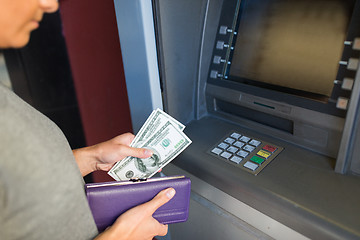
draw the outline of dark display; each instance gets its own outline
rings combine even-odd
[[[228,84],[231,88],[253,95],[287,103],[295,106],[345,118],[348,100],[350,96],[360,55],[358,49],[354,48],[356,39],[360,31],[360,2],[353,0],[342,1],[338,0],[327,1],[319,0],[314,1],[306,0],[272,0],[268,1],[252,0],[239,1],[233,0],[231,1],[224,1],[222,9],[209,77],[209,82],[216,85]]]
[[[335,0],[331,1],[311,1],[307,0],[297,1],[274,0],[268,1],[257,1],[246,1],[241,5],[235,48],[230,69],[230,78],[241,81],[252,80],[252,84],[263,83],[283,87],[282,91],[314,93],[314,96],[323,96],[325,100],[330,97],[337,74],[347,34],[348,27],[351,17],[354,1]]]

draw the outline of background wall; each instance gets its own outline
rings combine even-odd
[[[86,144],[91,145],[107,140],[121,133],[132,131],[131,121],[121,55],[120,44],[118,34],[115,14],[113,0],[78,0],[74,1],[70,0],[60,0],[60,10],[63,26],[63,31],[65,38],[69,56],[84,132]],[[103,181],[112,179],[104,172],[93,174],[94,181]]]

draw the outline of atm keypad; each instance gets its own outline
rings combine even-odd
[[[209,151],[209,153],[234,165],[246,171],[256,175],[278,155],[284,148],[258,139],[253,138],[253,137],[236,132],[232,132],[226,136],[219,142],[213,147]]]

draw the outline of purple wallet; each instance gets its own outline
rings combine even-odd
[[[188,217],[191,185],[190,179],[184,176],[176,176],[172,177],[167,177],[153,178],[145,180],[133,181],[117,181],[101,183],[92,183],[84,185],[89,205],[99,232],[101,232],[114,223],[119,216],[126,211],[136,206],[149,201],[154,197],[162,190],[171,187],[176,190],[175,196],[168,202],[159,208],[154,212],[153,217],[161,223],[166,224],[182,222],[186,221]]]

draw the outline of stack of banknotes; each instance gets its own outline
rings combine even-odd
[[[134,157],[127,157],[116,163],[108,173],[112,177],[116,180],[120,181],[121,180],[138,179],[149,178],[155,174],[177,156],[190,145],[192,141],[183,132],[185,126],[160,109],[156,109],[151,114],[137,134],[131,144],[132,147],[142,148],[146,148],[152,151],[153,155],[146,159],[142,159]]]

